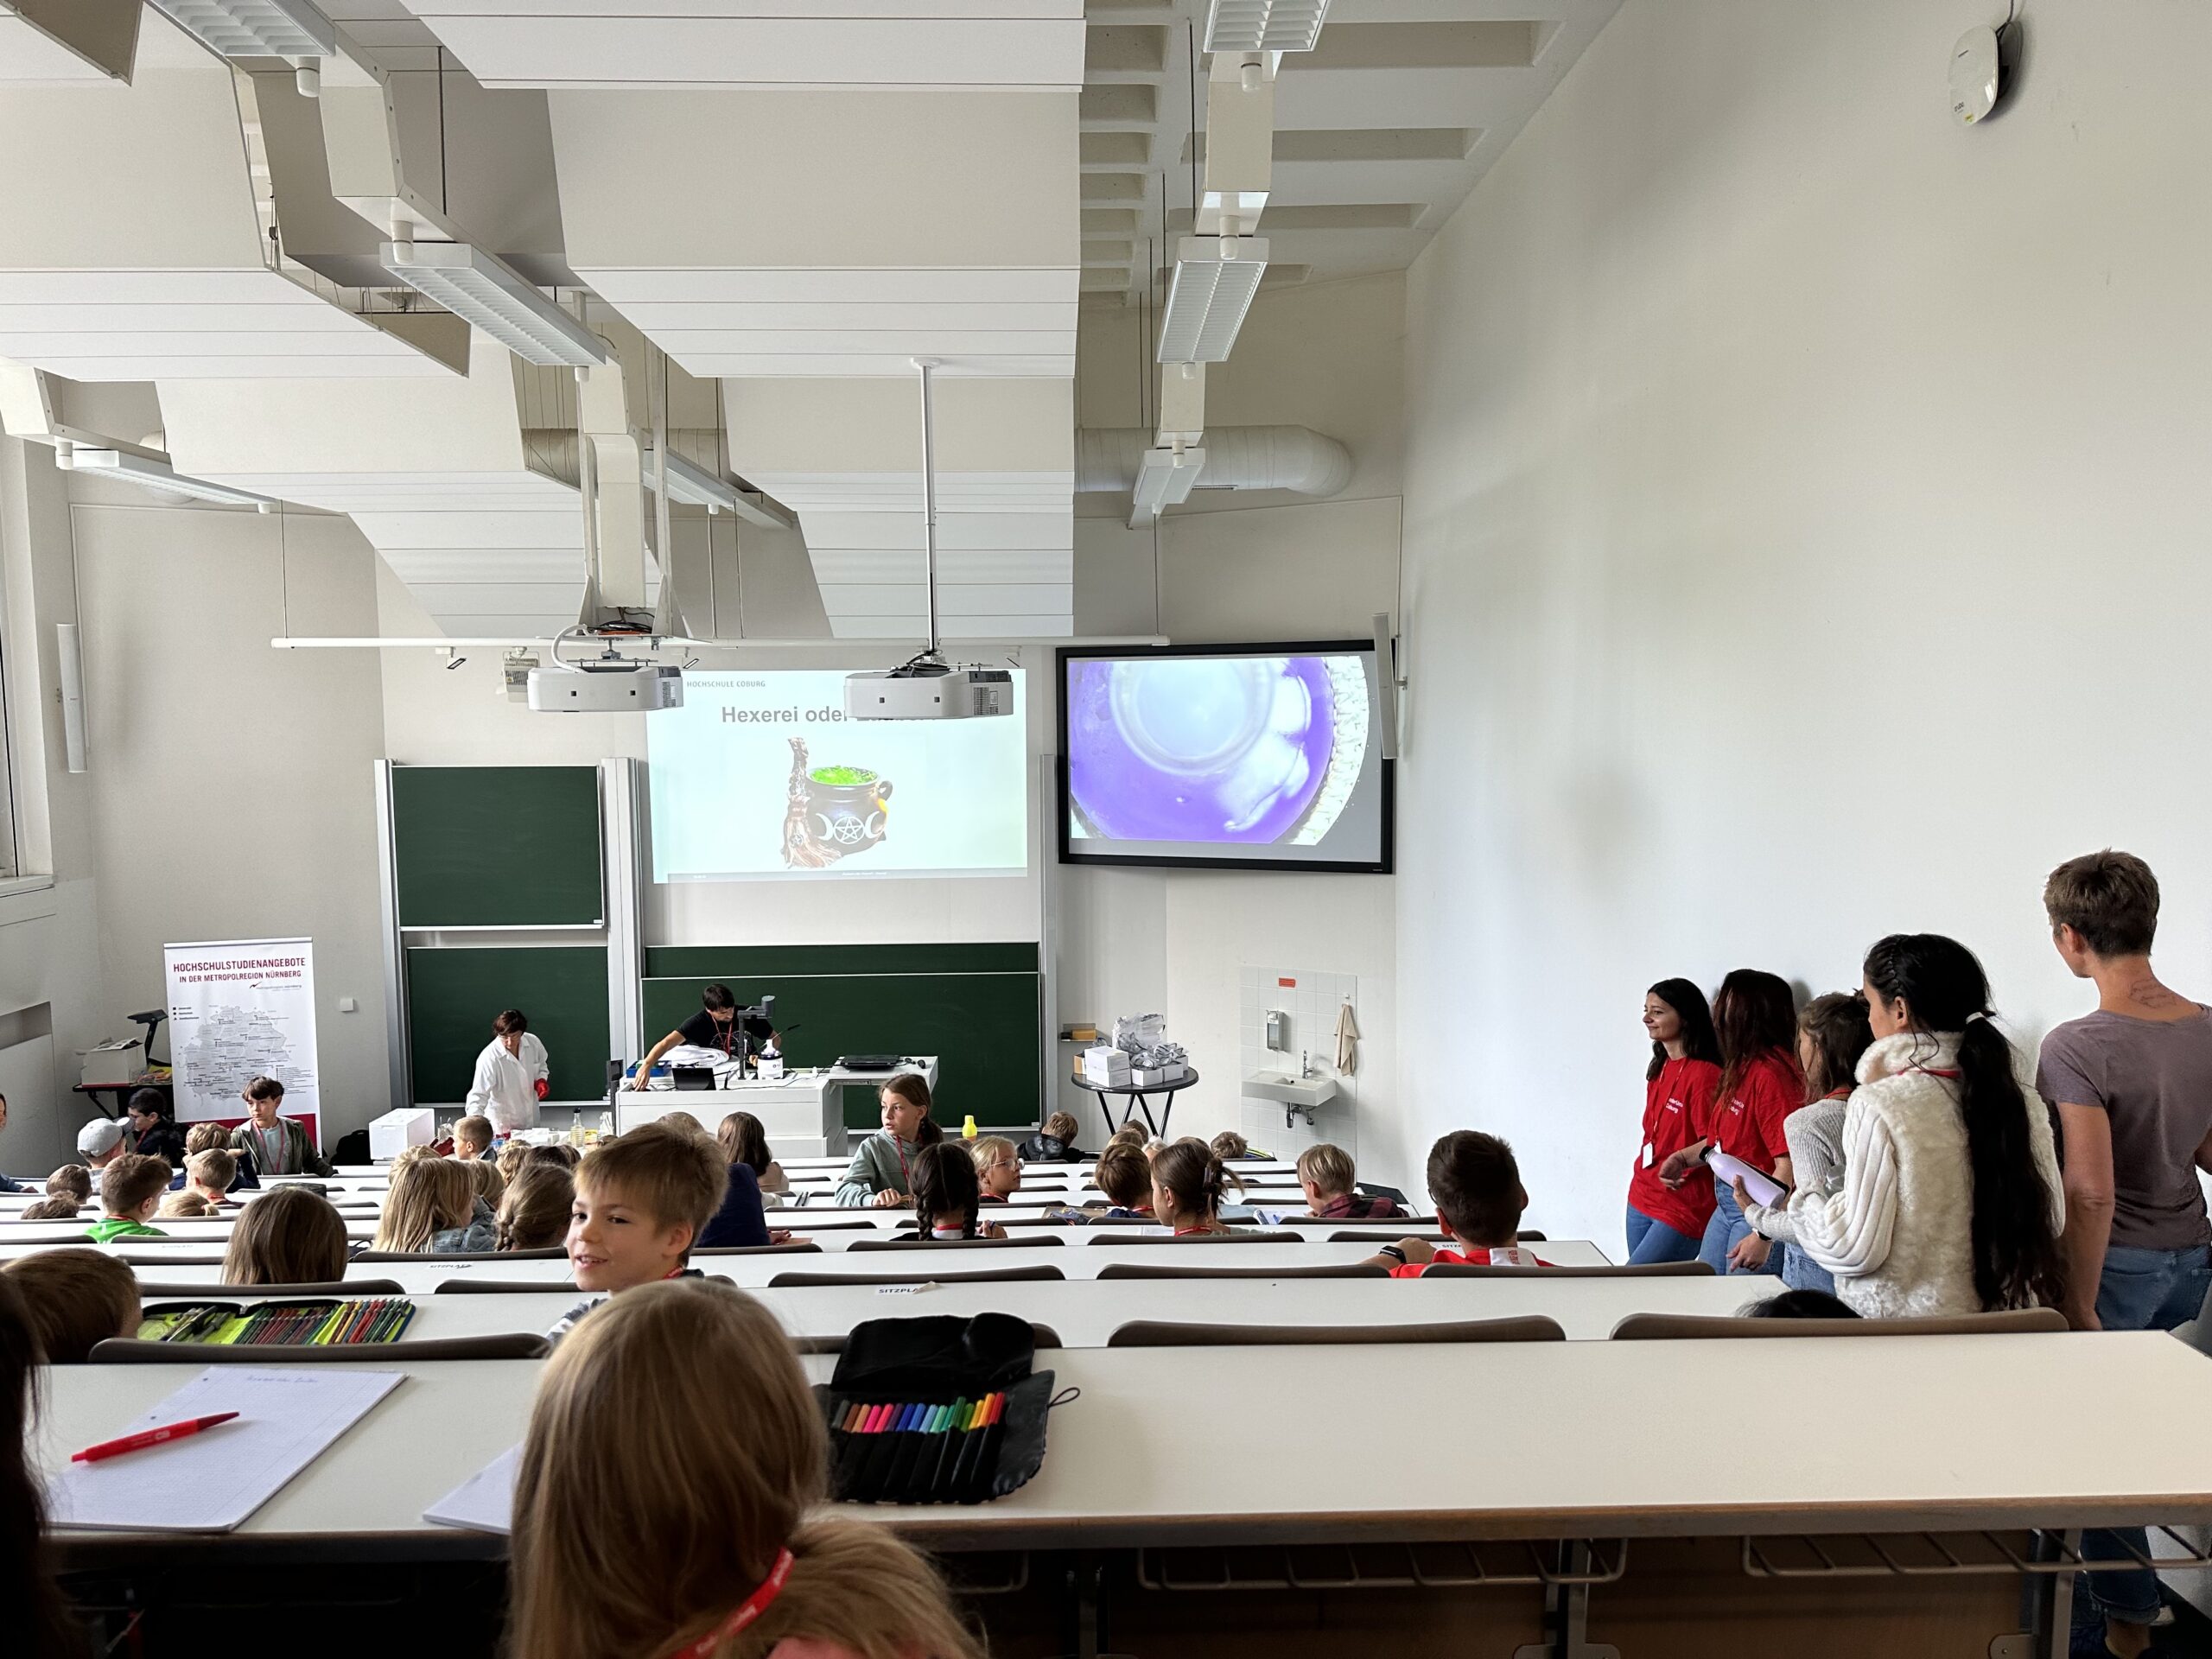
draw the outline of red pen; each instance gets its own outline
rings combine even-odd
[[[240,1414],[234,1411],[207,1415],[175,1424],[162,1426],[95,1445],[73,1454],[71,1461],[96,1461],[188,1436],[238,1417]]]

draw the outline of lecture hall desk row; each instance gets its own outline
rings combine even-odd
[[[1591,1653],[1546,1642],[1547,1592],[1535,1564],[1591,1565],[1594,1586],[1548,1597],[1569,1633],[1638,1659],[1769,1650],[1806,1659],[2064,1652],[2063,1573],[2024,1580],[2000,1551],[2027,1548],[2026,1530],[2135,1522],[2212,1523],[2212,1364],[2158,1333],[1240,1349],[1231,1367],[1206,1350],[1051,1349],[1038,1358],[1075,1397],[1053,1413],[1044,1468],[1027,1487],[985,1506],[854,1510],[940,1554],[961,1580],[1006,1586],[970,1599],[1000,1659],[1112,1649],[1159,1658]],[[497,1557],[501,1538],[429,1526],[421,1511],[522,1433],[539,1362],[427,1363],[235,1535],[206,1538],[82,1532],[56,1535],[66,1570],[147,1577],[174,1566],[195,1598],[251,1594],[283,1568],[353,1574],[364,1592],[448,1563]],[[80,1368],[49,1395],[36,1452],[47,1470],[146,1410],[196,1373],[191,1364]],[[1757,1568],[1818,1562],[1796,1539],[1810,1533],[1885,1535],[1896,1561],[1935,1560],[1917,1535],[1935,1528],[1978,1573],[1890,1574],[1863,1545],[1831,1545],[1841,1565],[1875,1564],[1872,1577],[1774,1578]],[[1649,1402],[1760,1402],[1759,1411],[1707,1413],[1710,1432],[1655,1436]],[[1835,1401],[1878,1402],[1878,1432],[1848,1435],[1823,1429]],[[2065,1400],[2096,1400],[2097,1411],[2053,1414]],[[825,1381],[835,1361],[816,1355],[804,1363]]]

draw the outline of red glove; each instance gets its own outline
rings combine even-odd
[[[537,1100],[543,1102],[550,1098],[550,1080],[542,1078],[535,1081],[533,1085]]]

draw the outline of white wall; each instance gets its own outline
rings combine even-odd
[[[1077,628],[1086,635],[1161,632],[1179,642],[1370,637],[1373,613],[1397,609],[1403,281],[1395,275],[1264,291],[1252,307],[1230,361],[1208,368],[1209,425],[1305,424],[1349,445],[1354,478],[1341,495],[1316,502],[1281,492],[1200,492],[1151,531],[1126,529],[1127,498],[1078,496]],[[1236,1127],[1270,1152],[1286,1146],[1280,1109],[1242,1101],[1239,969],[1250,965],[1358,976],[1361,1030],[1357,1151],[1363,1173],[1390,1182],[1404,1178],[1395,1060],[1395,927],[1391,877],[1249,872],[1058,869],[1061,1021],[1158,1011],[1201,1072],[1201,1083],[1176,1100],[1174,1129],[1204,1135]],[[1147,378],[1131,311],[1085,314],[1077,405],[1087,427],[1138,426]],[[1090,1097],[1062,1083],[1059,1103],[1079,1113],[1087,1139],[1100,1133]]]
[[[2165,885],[2164,970],[2185,988],[2212,995],[2212,790],[2196,737],[2209,693],[2211,348],[2202,306],[2212,245],[2202,180],[2212,127],[2196,70],[2212,53],[2212,9],[2164,0],[2048,0],[2025,8],[2030,55],[2016,105],[1971,130],[1948,116],[1942,70],[1959,32],[1993,14],[1973,0],[1777,5],[1767,0],[1630,0],[1414,268],[1408,294],[1407,605],[1413,683],[1401,817],[1398,946],[1404,1052],[1452,1057],[1452,1081],[1412,1102],[1421,1136],[1474,1122],[1515,1140],[1541,1227],[1617,1241],[1641,1104],[1640,994],[1655,979],[1759,965],[1820,990],[1853,985],[1866,946],[1895,929],[1950,931],[1982,953],[2002,1009],[2025,1040],[2092,1002],[2050,951],[2037,894],[2053,863],[2110,843],[2145,855]]]

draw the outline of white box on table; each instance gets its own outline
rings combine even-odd
[[[1108,1046],[1099,1046],[1085,1050],[1084,1056],[1084,1072],[1087,1079],[1094,1083],[1122,1085],[1129,1081],[1131,1071],[1130,1060],[1127,1052]]]
[[[1130,1077],[1135,1084],[1144,1087],[1160,1086],[1187,1078],[1189,1069],[1186,1064],[1177,1062],[1157,1067],[1132,1067]]]
[[[134,1083],[145,1070],[141,1039],[130,1038],[99,1043],[80,1053],[82,1062],[80,1083],[86,1085],[105,1087]]]
[[[395,1158],[408,1146],[431,1144],[435,1137],[435,1112],[429,1107],[395,1109],[373,1120],[369,1126],[370,1155],[372,1162],[383,1162]]]

